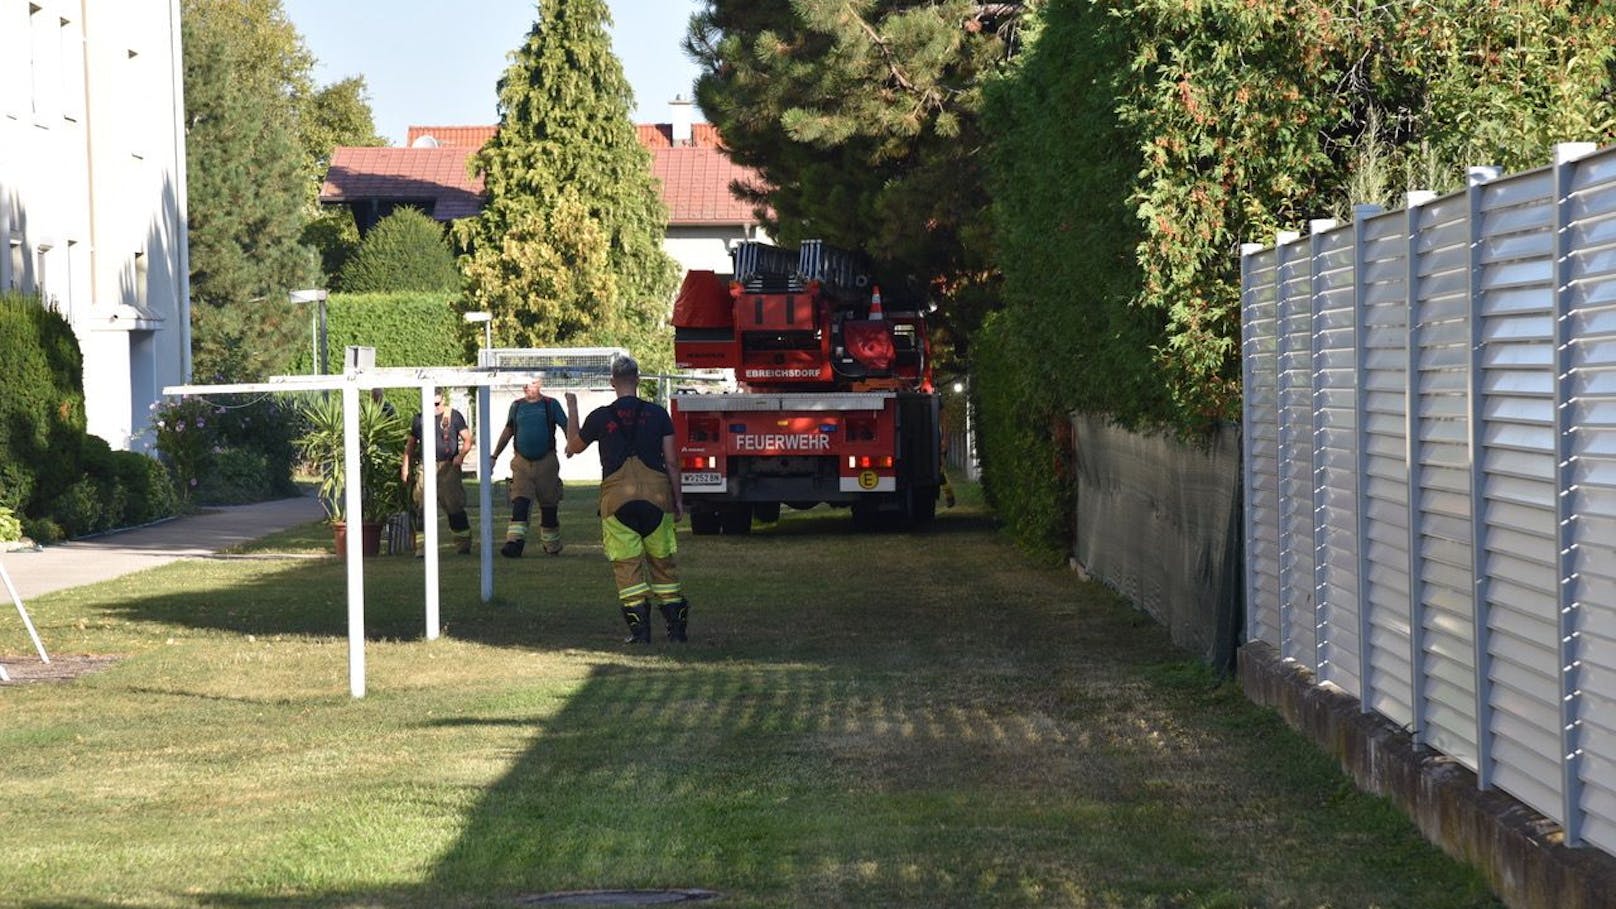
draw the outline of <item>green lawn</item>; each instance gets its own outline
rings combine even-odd
[[[593,490],[573,488],[563,510],[565,554],[496,561],[496,602],[478,602],[477,558],[443,556],[444,639],[424,641],[421,562],[400,556],[367,561],[368,697],[348,698],[343,565],[306,554],[326,547],[324,527],[305,527],[266,541],[244,557],[195,560],[28,603],[52,653],[121,656],[111,668],[71,682],[0,686],[0,906],[511,906],[539,893],[600,888],[701,888],[719,892],[722,906],[1495,907],[1478,875],[1443,858],[1387,803],[1361,795],[1312,747],[1177,653],[1159,628],[1097,585],[1027,563],[997,535],[973,488],[926,533],[852,534],[846,511],[793,513],[746,538],[681,536],[693,640],[639,650],[627,650],[593,516]],[[9,608],[0,613],[0,654],[28,655],[26,634]]]

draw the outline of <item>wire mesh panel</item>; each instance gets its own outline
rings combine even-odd
[[[1315,599],[1317,620],[1316,672],[1321,681],[1329,681],[1356,695],[1359,691],[1359,618],[1357,585],[1357,369],[1354,278],[1354,234],[1350,225],[1325,231],[1313,238],[1313,374]]]
[[[1278,432],[1277,375],[1277,312],[1276,308],[1277,252],[1271,248],[1244,259],[1244,285],[1242,294],[1243,420],[1247,586],[1246,603],[1247,640],[1263,640],[1278,649],[1280,644]]]
[[[1407,376],[1407,255],[1406,217],[1401,211],[1371,217],[1362,225],[1362,245],[1359,251],[1358,298],[1362,368],[1360,441],[1364,474],[1360,479],[1361,538],[1358,545],[1364,547],[1361,609],[1367,610],[1367,679],[1363,682],[1368,706],[1404,726],[1412,722],[1412,670],[1410,656],[1408,519],[1405,407]]]
[[[1278,353],[1277,385],[1280,416],[1278,442],[1279,506],[1279,569],[1281,612],[1280,655],[1313,668],[1317,657],[1314,607],[1312,383],[1312,336],[1310,263],[1305,243],[1292,242],[1281,244],[1277,285]]]
[[[1484,348],[1481,355],[1481,484],[1485,501],[1479,518],[1485,549],[1479,561],[1488,579],[1480,613],[1485,617],[1494,685],[1492,693],[1494,779],[1497,785],[1551,818],[1559,814],[1559,664],[1558,660],[1554,370],[1554,253],[1552,171],[1539,170],[1489,183],[1482,191],[1478,257],[1481,265],[1476,305]]]
[[[1569,302],[1569,351],[1573,391],[1569,419],[1574,429],[1567,438],[1572,488],[1568,491],[1573,575],[1569,593],[1575,608],[1580,645],[1581,730],[1582,834],[1587,841],[1608,851],[1616,851],[1616,155],[1606,154],[1579,162],[1573,182]]]
[[[1469,204],[1466,195],[1455,195],[1420,207],[1417,222],[1413,338],[1416,368],[1411,378],[1416,408],[1413,417],[1418,486],[1413,493],[1413,515],[1422,673],[1421,741],[1454,757],[1473,770],[1477,767],[1476,696],[1473,599],[1469,403],[1470,331],[1469,327],[1470,243]]]

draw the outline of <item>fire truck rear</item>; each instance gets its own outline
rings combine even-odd
[[[674,309],[675,357],[680,368],[733,370],[739,392],[714,394],[676,393],[671,399],[684,500],[696,534],[748,532],[754,519],[776,520],[782,505],[803,509],[822,503],[850,508],[855,524],[868,528],[886,520],[920,525],[933,519],[940,482],[939,398],[934,389],[925,320],[916,307],[889,309],[856,256],[810,240],[795,252],[749,241],[733,249],[735,279],[727,284],[711,271],[688,272]]]

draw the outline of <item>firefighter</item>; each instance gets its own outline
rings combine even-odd
[[[624,643],[641,644],[651,641],[651,606],[654,600],[666,623],[669,641],[686,641],[689,605],[682,592],[676,562],[675,524],[682,515],[672,421],[666,409],[638,397],[639,372],[636,360],[622,355],[611,363],[611,384],[618,397],[612,404],[598,408],[580,423],[575,393],[566,393],[568,413],[566,452],[570,458],[598,441],[602,470],[599,507],[605,552],[612,565],[621,611],[631,633]]]
[[[540,511],[539,539],[543,552],[557,556],[562,550],[557,508],[564,494],[554,436],[557,427],[566,430],[569,421],[559,402],[542,394],[541,376],[534,375],[523,387],[523,397],[511,403],[506,423],[493,452],[496,461],[508,443],[515,441],[509,494],[511,513],[502,555],[513,558],[520,557],[525,546],[531,507],[537,501]]]
[[[471,531],[465,505],[466,498],[463,484],[462,465],[467,454],[472,449],[472,439],[466,420],[459,410],[446,406],[443,392],[440,388],[434,396],[433,434],[437,460],[437,503],[447,515],[457,552],[466,554],[471,552]],[[423,415],[417,414],[413,418],[401,465],[401,476],[407,484],[410,477],[412,459],[419,450],[425,456],[423,445]],[[424,504],[424,470],[417,475],[412,496],[416,527],[423,527],[427,509]],[[412,542],[417,556],[424,555],[418,530]]]

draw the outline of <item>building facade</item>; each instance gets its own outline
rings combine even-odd
[[[165,385],[183,384],[189,378],[189,303],[180,0],[0,0],[0,288],[39,295],[44,305],[61,313],[74,329],[83,355],[88,430],[116,448],[144,448],[149,411]]]

